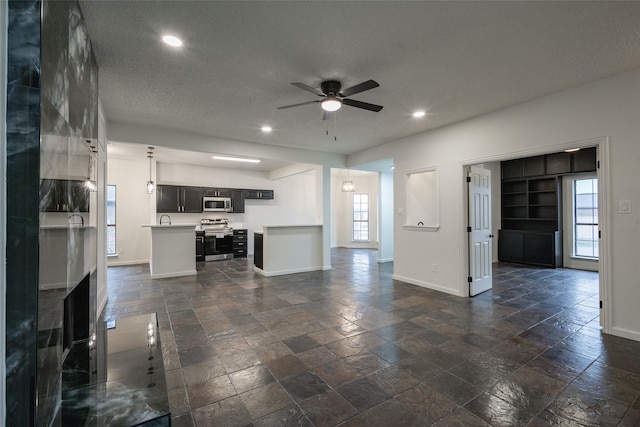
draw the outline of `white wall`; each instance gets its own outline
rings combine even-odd
[[[262,230],[262,225],[301,224],[316,224],[316,170],[309,171],[273,180],[265,172],[162,163],[157,163],[155,170],[155,180],[157,184],[238,188],[274,189],[274,200],[245,200],[245,213],[171,213],[170,217],[173,224],[186,223],[198,224],[202,218],[228,218],[231,226],[235,228],[245,228],[249,230],[248,254],[253,254],[253,230]],[[155,194],[148,196],[144,187],[148,178],[148,159],[126,160],[110,158],[108,166],[109,174],[109,183],[118,185],[117,192],[117,246],[119,253],[117,258],[109,257],[109,265],[149,262],[150,238],[148,229],[141,228],[141,224],[158,223],[161,215],[155,213]]]
[[[640,221],[639,211],[624,215],[617,213],[618,200],[630,200],[633,206],[639,206],[640,188],[640,122],[637,116],[640,109],[640,69],[446,127],[382,145],[350,156],[349,163],[360,164],[394,156],[396,178],[406,171],[434,164],[439,166],[441,191],[441,229],[436,233],[422,233],[403,230],[398,220],[395,226],[395,277],[464,297],[466,260],[465,215],[462,202],[466,196],[463,170],[465,165],[559,151],[572,145],[597,140],[609,147],[609,158],[604,158],[604,174],[609,173],[610,179],[604,179],[605,226],[602,245],[611,248],[606,261],[611,267],[604,272],[610,285],[610,293],[604,295],[606,312],[609,319],[606,332],[640,340],[640,312],[636,309],[640,297],[640,287],[636,285],[640,272],[637,255],[640,251],[638,232]],[[396,179],[394,187],[396,215],[398,207],[405,206],[404,181]],[[438,273],[430,273],[428,266],[433,263],[439,264]]]
[[[393,229],[394,217],[393,194],[393,173],[389,172],[384,172],[379,174],[380,183],[379,198],[379,209],[380,217],[378,226],[379,230],[379,245],[378,262],[388,262],[393,261],[394,257],[393,246]]]
[[[155,199],[155,194],[149,196],[146,192],[146,183],[148,179],[148,159],[144,158],[127,160],[109,158],[107,166],[107,181],[109,185],[116,185],[116,247],[118,255],[108,257],[108,265],[121,265],[145,263],[149,261],[150,247],[150,232],[148,228],[142,230],[141,225],[150,223],[151,213],[150,199]]]
[[[93,198],[90,202],[96,201],[95,208],[90,210],[96,215],[97,239],[97,314],[98,318],[106,304],[108,295],[107,290],[107,266],[106,243],[106,202],[107,166],[107,133],[106,122],[101,102],[98,102],[98,112],[97,171],[97,192],[91,193]]]

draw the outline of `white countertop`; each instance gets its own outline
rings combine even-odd
[[[142,227],[157,228],[187,228],[185,227],[194,228],[194,230],[196,226],[199,226],[199,224],[161,224],[143,224]]]
[[[263,228],[283,228],[290,227],[288,228],[299,227],[322,227],[323,224],[295,224],[281,225],[275,224],[277,225],[263,225]]]
[[[69,225],[50,225],[40,226],[40,229],[49,230],[55,230],[76,229],[94,229],[97,227],[89,225],[71,224],[67,224]]]

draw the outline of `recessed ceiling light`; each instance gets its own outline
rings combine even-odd
[[[257,159],[240,158],[223,156],[213,156],[212,158],[216,160],[236,161],[238,162],[259,163],[262,161],[258,159]]]
[[[268,133],[272,131],[273,130],[272,127],[268,126],[262,126],[262,129],[261,127],[262,132]]]
[[[425,116],[425,112],[423,111],[416,111],[411,115],[415,118],[420,118]]]
[[[570,149],[566,149],[565,152],[575,152],[580,150],[580,148],[574,148]]]
[[[162,37],[163,42],[173,47],[178,47],[182,46],[182,40],[174,36],[170,35],[166,35]]]

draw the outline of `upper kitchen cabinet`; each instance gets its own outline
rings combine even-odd
[[[273,199],[274,197],[274,191],[272,190],[263,190],[247,189],[244,194],[244,198],[247,199]]]
[[[157,187],[156,198],[157,203],[156,210],[159,213],[202,213],[202,202],[203,192],[201,187],[190,187],[166,185],[160,185]]]
[[[245,213],[245,205],[244,190],[238,189],[233,189],[231,194],[232,204],[232,213]]]
[[[202,196],[207,197],[232,197],[232,189],[228,188],[205,188],[204,187]]]
[[[40,208],[42,212],[89,212],[89,191],[84,181],[72,180],[42,179],[40,187]]]

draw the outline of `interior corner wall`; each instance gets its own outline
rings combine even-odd
[[[610,214],[607,227],[603,232],[603,242],[611,248],[606,262],[610,263],[609,298],[605,303],[610,320],[607,332],[640,341],[640,313],[637,309],[640,293],[636,278],[640,276],[638,226],[640,219],[640,209],[628,214],[618,214],[618,200],[629,200],[633,206],[640,206],[640,172],[637,167],[640,162],[640,121],[636,118],[640,107],[640,70],[635,70],[485,115],[352,154],[349,160],[355,164],[364,164],[393,156],[396,174],[430,165],[437,165],[440,173],[441,228],[436,232],[420,232],[404,230],[400,221],[396,221],[394,230],[395,240],[394,273],[396,278],[464,297],[467,246],[464,230],[466,218],[462,203],[466,195],[463,180],[465,165],[560,151],[580,142],[608,139],[608,171],[610,178],[603,184],[611,200],[606,209]],[[395,208],[405,206],[406,190],[404,181],[398,180],[394,183]],[[438,272],[431,272],[429,265],[438,264]]]
[[[107,169],[108,185],[116,185],[116,246],[117,256],[108,256],[108,265],[128,265],[148,263],[150,254],[150,236],[149,229],[144,229],[140,226],[149,223],[150,214],[148,198],[155,197],[155,194],[149,195],[146,191],[146,183],[148,179],[148,159],[144,158],[127,160],[108,158]]]
[[[379,173],[380,186],[379,187],[379,204],[378,202],[380,216],[379,221],[379,237],[378,262],[389,262],[394,260],[394,253],[393,249],[394,243],[393,233],[394,229],[393,225],[394,221],[393,187],[394,179],[393,173],[389,172]]]

